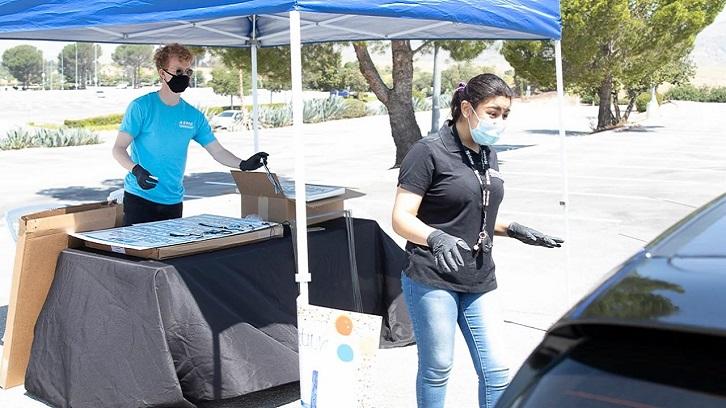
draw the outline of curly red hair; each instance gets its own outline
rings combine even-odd
[[[178,43],[172,43],[157,49],[154,54],[154,61],[157,69],[166,69],[170,59],[174,56],[181,61],[184,62],[192,61],[193,57],[192,53],[184,46]]]

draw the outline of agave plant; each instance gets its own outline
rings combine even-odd
[[[343,118],[342,117],[345,110],[345,103],[342,97],[331,96],[324,99],[316,99],[308,100],[304,101],[303,118],[304,123],[316,123]]]
[[[23,128],[16,128],[8,131],[5,138],[0,140],[0,150],[11,150],[20,149],[38,146],[34,134]]]
[[[49,129],[43,128],[32,131],[20,128],[9,131],[4,139],[0,140],[0,150],[19,149],[33,147],[58,147],[94,144],[101,143],[98,135],[88,129],[80,128],[67,128]]]
[[[262,127],[268,128],[272,128],[288,126],[292,125],[292,110],[290,106],[282,106],[280,107],[264,107],[259,109],[259,122]]]
[[[432,103],[428,98],[418,97],[413,97],[412,100],[413,107],[415,112],[425,111],[433,109],[432,108]]]

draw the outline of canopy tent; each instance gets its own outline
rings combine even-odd
[[[291,45],[292,92],[294,143],[296,154],[295,169],[297,220],[306,219],[304,192],[305,181],[302,126],[302,84],[300,47],[302,43],[362,40],[430,39],[548,39],[556,41],[557,80],[560,103],[560,127],[563,182],[562,204],[566,212],[567,188],[562,107],[563,91],[560,43],[561,34],[559,0],[540,1],[534,0],[407,0],[394,2],[382,0],[292,0],[176,0],[117,1],[55,0],[42,2],[23,0],[0,0],[0,39],[16,39],[153,44],[174,42],[204,46],[252,47],[253,120],[255,150],[259,150],[257,118],[257,74],[256,47]],[[297,228],[298,270],[302,300],[307,304],[307,283],[311,279],[308,271],[306,230]]]
[[[252,54],[255,149],[258,150],[256,52],[258,47],[289,45],[291,49],[293,127],[295,151],[296,215],[298,220],[306,220],[305,181],[301,57],[300,44],[338,41],[416,39],[423,40],[450,39],[533,39],[555,40],[557,77],[560,112],[559,122],[563,179],[563,204],[566,215],[567,188],[562,107],[563,91],[560,39],[561,34],[559,0],[283,0],[101,0],[97,1],[77,0],[0,0],[0,39],[44,40],[151,44],[177,42],[189,45],[235,47],[251,47]],[[308,269],[306,228],[297,228],[298,268],[301,301],[307,304],[307,284],[310,280]]]
[[[190,45],[238,47],[250,46],[255,38],[260,46],[289,45],[289,11],[301,12],[302,43],[362,40],[417,39],[560,39],[559,1],[538,1],[410,0],[393,2],[381,0],[318,1],[255,0],[110,1],[54,0],[45,2],[10,0],[0,2],[0,31],[2,38],[70,41],[144,43],[150,44],[174,41]]]
[[[203,46],[252,47],[253,118],[255,137],[255,150],[259,149],[257,118],[257,74],[256,47],[291,45],[292,92],[294,143],[296,154],[295,169],[297,220],[306,219],[304,192],[305,181],[302,126],[302,84],[300,47],[303,43],[362,40],[433,39],[555,39],[558,94],[560,101],[560,127],[563,182],[562,204],[566,212],[567,188],[562,107],[563,91],[560,40],[561,34],[559,0],[538,1],[534,0],[406,0],[393,2],[382,0],[204,0],[181,0],[173,1],[151,0],[100,1],[72,0],[31,1],[27,0],[0,0],[0,39],[15,39],[155,44],[173,42]],[[308,271],[306,230],[297,228],[298,262],[298,279],[301,283],[301,298],[307,304],[307,283],[310,279]]]

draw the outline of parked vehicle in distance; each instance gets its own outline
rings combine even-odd
[[[210,126],[214,129],[226,129],[228,130],[234,127],[235,123],[236,123],[242,119],[242,110],[225,110],[218,114],[213,117],[210,121]]]
[[[726,407],[726,401],[726,277],[726,195],[725,193],[680,221],[611,272],[604,282],[586,296],[550,329],[540,344],[524,363],[499,401],[497,407],[542,407],[575,408],[628,407],[639,408],[662,407]]]
[[[346,98],[352,96],[350,91],[349,91],[345,89],[331,89],[330,92],[330,96],[338,96]]]

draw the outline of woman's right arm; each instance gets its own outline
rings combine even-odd
[[[398,187],[394,204],[392,216],[392,225],[395,232],[402,237],[413,243],[426,246],[428,236],[436,230],[429,226],[416,217],[423,197],[419,195]]]

